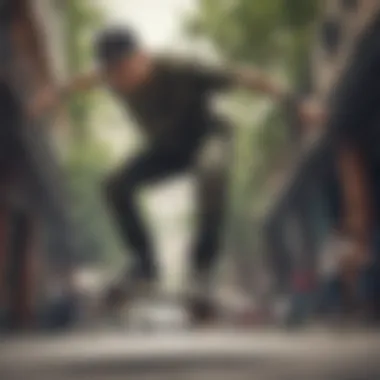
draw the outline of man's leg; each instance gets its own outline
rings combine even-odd
[[[111,178],[107,183],[106,189],[107,201],[115,217],[124,241],[132,250],[135,262],[132,275],[140,279],[151,280],[157,276],[154,254],[154,249],[149,235],[145,228],[136,203],[136,191],[140,186],[150,184],[177,174],[186,169],[188,162],[187,157],[182,157],[158,150],[152,150],[135,158],[123,169]]]
[[[198,208],[197,233],[193,255],[193,269],[196,280],[200,286],[206,286],[209,281],[217,260],[220,249],[221,241],[221,235],[224,224],[227,205],[227,199],[229,172],[231,153],[231,139],[227,139],[216,140],[216,144],[213,146],[206,147],[206,157],[200,158],[207,161],[200,163],[197,180],[197,204]]]
[[[198,163],[197,190],[197,198],[198,218],[196,227],[197,233],[192,254],[192,285],[190,285],[189,304],[191,315],[195,323],[202,323],[211,321],[215,319],[217,314],[210,293],[211,278],[221,247],[222,230],[224,226],[228,183],[228,172],[230,157],[229,153],[230,145],[223,141],[216,141],[216,145],[206,146],[206,157],[202,154]]]
[[[209,174],[199,179],[198,188],[198,200],[199,214],[196,228],[198,229],[195,244],[193,260],[193,265],[195,273],[199,278],[207,281],[214,267],[220,249],[221,235],[224,220],[226,191],[226,179],[221,176]]]

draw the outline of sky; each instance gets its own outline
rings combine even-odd
[[[108,23],[120,24],[124,23],[129,25],[137,31],[146,45],[151,48],[156,49],[171,47],[183,41],[181,30],[183,18],[186,13],[191,11],[196,6],[196,0],[96,0],[104,11]]]

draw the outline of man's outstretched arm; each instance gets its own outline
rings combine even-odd
[[[288,88],[278,81],[272,75],[253,67],[240,67],[236,66],[232,67],[223,65],[209,65],[183,59],[165,57],[165,62],[173,67],[182,68],[185,72],[190,73],[196,82],[200,83],[201,87],[214,91],[221,91],[235,87],[249,90],[268,97],[277,102],[283,102],[294,95],[292,90]],[[327,116],[326,111],[322,105],[308,99],[300,101],[298,105],[300,118],[306,123],[323,123]]]
[[[268,96],[274,100],[280,102],[285,100],[289,97],[293,97],[293,92],[273,79],[273,77],[264,72],[254,69],[247,68],[249,69],[239,69],[234,72],[234,80],[236,84],[249,90],[251,90]],[[299,115],[302,121],[306,123],[317,123],[319,124],[325,122],[327,115],[327,111],[322,104],[310,99],[306,99],[304,100],[299,100],[298,103]]]
[[[37,117],[60,106],[65,101],[71,97],[72,95],[90,90],[94,88],[102,82],[102,75],[98,72],[95,71],[87,74],[80,75],[72,79],[65,84],[61,86],[48,85],[36,93],[29,105],[29,111],[32,116]]]
[[[281,103],[294,96],[293,91],[277,81],[270,75],[260,70],[249,68],[245,68],[233,70],[231,83],[235,85],[255,92],[267,96],[273,100]],[[319,124],[325,122],[327,115],[327,111],[322,104],[310,99],[306,99],[302,100],[298,100],[298,105],[299,116],[304,123],[315,123]]]

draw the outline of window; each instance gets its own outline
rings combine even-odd
[[[339,22],[335,20],[326,20],[322,25],[321,36],[322,42],[322,46],[327,53],[332,55],[337,53],[341,41],[342,33],[341,26]]]

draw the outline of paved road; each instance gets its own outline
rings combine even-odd
[[[188,380],[199,379],[238,380],[243,379],[288,380],[375,380],[380,379],[380,333],[368,332],[352,332],[343,334],[315,332],[303,333],[210,331],[173,334],[155,334],[147,335],[124,333],[119,331],[69,335],[58,337],[27,337],[9,340],[3,340],[0,344],[0,380],[35,379],[46,380],[112,380],[127,379]]]

